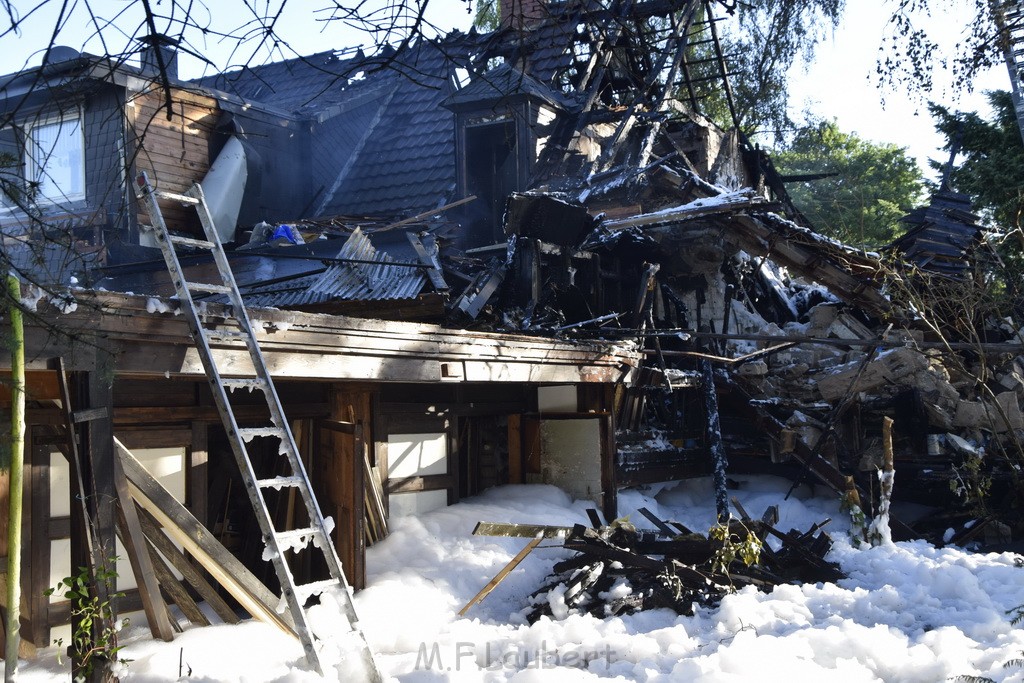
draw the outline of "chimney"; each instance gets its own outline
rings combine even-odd
[[[140,66],[143,72],[154,75],[160,74],[161,62],[168,79],[178,79],[177,62],[177,49],[178,41],[168,36],[161,34],[151,34],[140,39],[145,45],[140,54]]]
[[[548,16],[548,0],[500,0],[500,27],[521,30],[530,28],[544,19]]]

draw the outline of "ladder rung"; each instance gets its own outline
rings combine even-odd
[[[215,244],[210,241],[173,235],[169,235],[169,239],[171,243],[183,246],[189,246],[202,249],[211,250],[215,248]]]
[[[217,293],[222,293],[226,294],[231,293],[232,288],[228,286],[209,283],[185,282],[186,289],[204,292]]]
[[[303,485],[303,479],[298,476],[284,477],[283,475],[269,479],[257,480],[258,486],[262,488],[273,488],[278,491],[283,487],[293,487],[297,488]]]
[[[263,378],[231,378],[221,380],[222,385],[230,389],[249,389],[250,391],[256,389],[264,389],[269,385]],[[241,333],[236,333],[240,336],[246,336]]]
[[[209,339],[237,339],[249,337],[245,332],[230,330],[210,330],[205,328],[201,328],[205,336]]]
[[[320,530],[312,527],[306,527],[297,529],[282,531],[278,531],[274,534],[279,543],[283,541],[289,541],[306,537],[313,537],[322,533]]]
[[[305,584],[295,585],[295,591],[296,595],[304,599],[314,595],[318,595],[329,589],[342,587],[340,583],[337,579],[327,579]]]
[[[271,437],[284,438],[284,429],[277,427],[259,427],[255,428],[238,428],[237,433],[242,439],[247,442],[256,437]]]
[[[179,202],[183,204],[197,205],[199,204],[199,200],[191,196],[168,192],[159,191],[154,193],[158,198],[170,200]]]

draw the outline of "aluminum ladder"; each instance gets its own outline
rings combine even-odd
[[[196,184],[184,194],[157,192],[150,186],[146,173],[137,177],[138,197],[149,214],[152,230],[162,252],[182,309],[188,321],[193,339],[204,367],[247,492],[259,523],[266,549],[264,556],[272,561],[309,666],[320,674],[324,673],[314,633],[309,625],[305,604],[309,598],[332,589],[351,627],[368,680],[378,682],[381,676],[358,623],[348,583],[313,492],[290,428],[204,197],[201,186]],[[276,530],[264,494],[269,489],[293,489],[301,496],[309,521],[309,527],[285,530]],[[279,453],[287,458],[290,474],[259,479],[248,452],[248,442],[255,438],[276,438],[280,440]],[[238,427],[228,389],[262,390],[269,409],[270,423],[264,426]],[[176,201],[196,209],[206,236],[206,240],[171,235],[158,205],[157,199]],[[199,283],[186,280],[176,250],[182,247],[212,252],[221,283]],[[298,555],[304,552],[321,553],[332,578],[297,586],[285,555],[290,548]],[[231,378],[223,377],[210,345],[238,343],[245,342],[252,367],[248,376],[234,364],[230,370]],[[215,330],[193,299],[193,293],[227,295],[231,302],[230,315],[216,320],[236,329]]]

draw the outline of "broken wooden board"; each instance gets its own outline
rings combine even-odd
[[[507,523],[479,522],[473,531],[473,535],[504,537],[534,538],[539,534],[544,538],[567,537],[572,531],[572,527],[567,527],[521,524]]]
[[[533,539],[501,570],[495,576],[485,587],[460,610],[459,616],[464,616],[471,607],[480,602],[495,589],[506,576],[513,571],[540,542],[545,539],[540,533]]]
[[[153,637],[166,641],[174,640],[173,626],[166,607],[159,590],[157,568],[152,561],[129,490],[128,484],[118,457],[113,461],[114,471],[114,483],[117,494],[117,530],[133,571],[148,623]]]
[[[217,591],[203,576],[171,541],[161,529],[155,519],[147,512],[136,504],[140,523],[147,540],[184,578],[213,610],[222,621],[229,624],[234,624],[240,621],[238,617]]]
[[[289,613],[279,614],[276,609],[280,599],[267,588],[236,558],[158,482],[152,477],[123,445],[115,439],[115,447],[128,482],[132,497],[144,509],[151,514],[173,539],[179,543],[254,617],[272,624],[289,634],[294,636]]]

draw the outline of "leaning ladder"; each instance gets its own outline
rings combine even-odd
[[[267,556],[272,561],[309,665],[323,675],[319,652],[307,617],[305,603],[311,597],[333,589],[356,637],[363,665],[370,681],[382,680],[371,652],[359,628],[348,583],[316,500],[278,396],[200,186],[196,184],[183,195],[156,191],[150,186],[146,173],[137,177],[139,199],[144,203],[182,308],[188,320],[194,342],[204,367],[247,492],[261,528]],[[286,530],[276,529],[263,492],[270,487],[278,490],[291,486],[301,497],[310,521],[309,527]],[[279,452],[287,458],[291,474],[262,479],[258,478],[248,454],[247,443],[256,437],[271,437],[280,439]],[[228,389],[261,389],[269,407],[270,425],[239,428],[228,394]],[[171,235],[157,202],[159,197],[195,207],[206,236],[205,240]],[[201,283],[186,281],[176,250],[180,246],[212,252],[222,283]],[[297,586],[284,553],[289,549],[299,552],[321,552],[330,573],[330,579]],[[223,377],[210,345],[245,341],[253,369],[247,377],[233,365],[230,378]],[[192,293],[227,295],[231,301],[230,314],[223,321],[236,329],[216,330],[207,326],[204,313],[197,309]]]

